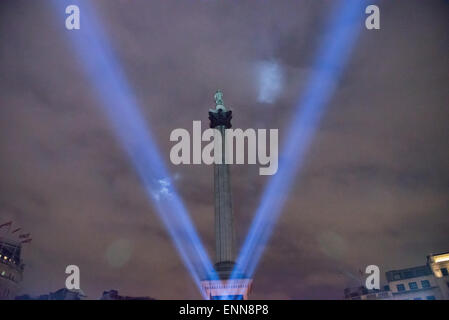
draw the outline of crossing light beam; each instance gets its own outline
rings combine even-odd
[[[124,74],[120,64],[115,55],[92,4],[88,0],[80,3],[81,26],[78,30],[64,31],[67,38],[73,45],[77,57],[100,102],[102,108],[118,140],[128,156],[140,179],[147,194],[174,243],[181,258],[197,286],[201,290],[200,281],[202,276],[216,274],[206,251],[185,207],[183,202],[178,194],[168,171],[140,110],[140,105]],[[64,17],[65,8],[70,5],[72,1],[60,0],[52,0],[58,17]]]
[[[269,181],[264,193],[237,260],[237,266],[233,274],[235,278],[239,270],[245,272],[247,277],[252,277],[284,205],[297,175],[303,166],[308,148],[318,127],[320,119],[337,87],[338,81],[350,56],[360,30],[362,15],[367,4],[367,0],[340,0],[333,9],[335,13],[331,18],[326,30],[325,35],[319,47],[312,73],[304,92],[298,102],[283,145],[278,171]]]

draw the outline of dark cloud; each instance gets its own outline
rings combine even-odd
[[[448,250],[449,174],[448,85],[449,81],[449,7],[446,1],[397,0],[381,2],[381,31],[363,31],[335,95],[331,101],[267,249],[255,276],[254,298],[292,299],[341,298],[344,287],[358,284],[357,270],[376,263],[385,271],[424,263],[426,254]],[[33,243],[24,250],[26,268],[23,291],[41,294],[64,286],[66,265],[77,264],[81,269],[81,285],[90,298],[97,298],[103,290],[115,288],[129,295],[148,295],[160,298],[200,298],[198,293],[144,192],[134,171],[117,142],[80,67],[48,1],[2,1],[0,8],[0,113],[1,147],[0,218],[14,220],[33,234]],[[98,0],[95,4],[164,157],[169,162],[169,133],[176,128],[191,128],[193,120],[202,120],[205,128],[213,93],[218,87],[224,90],[226,103],[234,109],[234,127],[280,128],[281,140],[312,67],[312,63],[332,1],[150,1]],[[209,251],[213,257],[213,193],[212,168],[207,166],[169,166],[177,177],[176,184]],[[232,172],[237,238],[242,243],[267,179],[258,175],[257,166],[233,166]],[[274,105],[257,104],[257,83],[253,68],[262,60],[275,60],[283,67],[286,79],[281,95]]]

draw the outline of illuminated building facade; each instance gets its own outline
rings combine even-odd
[[[215,268],[219,279],[214,278],[209,275],[202,282],[202,288],[207,298],[213,300],[246,300],[251,290],[252,283],[252,279],[248,279],[244,274],[239,274],[231,279],[230,278],[235,266],[235,233],[233,215],[231,186],[230,181],[230,170],[229,166],[226,162],[226,151],[225,130],[231,128],[232,111],[228,110],[224,105],[223,100],[223,95],[221,91],[217,91],[214,97],[216,106],[215,109],[209,111],[210,127],[218,130],[216,134],[221,134],[221,145],[215,145],[215,149],[221,148],[221,163],[214,163],[214,195],[216,251],[216,261]]]
[[[21,260],[21,242],[4,237],[0,237],[0,300],[10,300],[15,298],[18,292],[20,287],[19,285],[22,280],[24,266]]]
[[[428,265],[420,266],[404,269],[388,271],[386,274],[389,288],[395,300],[439,300],[443,299],[435,277]]]
[[[429,255],[427,258],[427,263],[431,269],[435,277],[436,282],[440,289],[442,297],[442,299],[449,300],[449,252]]]
[[[369,290],[362,286],[355,288],[348,288],[344,290],[345,299],[354,300],[449,300],[449,252],[427,256],[427,264],[420,266],[405,269],[393,270],[386,272],[386,276],[388,284],[384,286],[383,290]]]

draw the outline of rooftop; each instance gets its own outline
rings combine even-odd
[[[433,274],[429,266],[427,265],[422,265],[424,266],[420,266],[409,268],[397,270],[394,270],[386,272],[386,276],[388,281],[389,282],[407,279],[425,276]]]

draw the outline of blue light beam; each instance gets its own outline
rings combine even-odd
[[[321,43],[311,76],[306,87],[303,95],[296,105],[296,110],[286,136],[282,150],[277,174],[270,179],[264,192],[259,206],[239,255],[233,277],[240,271],[245,273],[247,277],[252,277],[264,250],[294,182],[296,175],[303,166],[306,152],[317,129],[318,124],[327,104],[336,90],[337,82],[340,77],[347,62],[360,30],[360,20],[367,4],[365,0],[341,0],[334,9],[335,14],[327,27],[325,36]]]
[[[65,31],[64,35],[73,45],[78,58],[101,103],[102,108],[106,115],[121,145],[126,152],[139,176],[142,183],[158,214],[173,241],[182,260],[204,297],[200,284],[201,277],[205,275],[216,275],[211,262],[185,207],[174,186],[171,178],[152,136],[149,131],[140,110],[138,102],[126,79],[95,13],[94,9],[88,1],[82,1],[80,6],[81,18],[81,26],[80,30]],[[73,1],[59,0],[53,0],[57,16],[66,18],[65,9]]]

